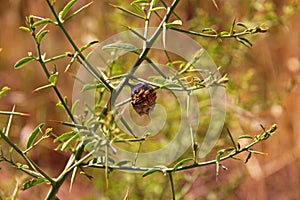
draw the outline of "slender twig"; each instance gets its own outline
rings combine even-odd
[[[0,135],[5,141],[7,143],[24,159],[29,166],[30,167],[34,170],[41,174],[44,178],[48,180],[49,182],[54,183],[54,180],[45,172],[33,161],[24,153],[23,152],[18,146],[14,143],[0,130]]]
[[[168,21],[173,11],[179,2],[179,0],[174,0],[172,4],[169,8],[165,16],[160,24],[156,30],[153,34],[151,38],[146,43],[146,48],[143,49],[134,65],[132,67],[128,74],[128,76],[120,83],[120,87],[119,88],[116,92],[116,97],[119,95],[123,87],[128,84],[130,77],[132,77],[135,72],[143,61],[144,61],[147,56],[148,53],[156,40],[162,31],[163,29],[164,23]],[[114,104],[114,102],[111,103]]]
[[[199,32],[188,30],[178,28],[174,27],[169,28],[171,29],[180,32],[186,33],[192,35],[204,37],[209,38],[235,38],[251,34],[253,34],[253,31],[251,29],[247,29],[243,31],[237,33],[231,34],[230,33],[222,35],[218,34],[211,34]]]
[[[172,172],[168,172],[169,178],[171,189],[172,195],[172,199],[175,200],[176,198],[175,194],[175,190],[174,185]]]
[[[108,91],[113,91],[114,89],[114,87],[110,82],[104,73],[101,70],[100,75],[95,69],[87,60],[75,43],[68,32],[65,28],[62,21],[59,18],[59,17],[54,8],[52,5],[50,0],[46,0],[47,3],[52,13],[56,20],[58,25],[63,32],[67,39],[74,49],[78,54],[79,58],[83,60],[84,62],[83,66],[84,66],[87,71],[96,78],[102,83],[110,90]]]
[[[258,143],[266,139],[270,136],[274,134],[277,128],[277,124],[275,124],[271,126],[269,130],[267,130],[259,135],[255,138],[254,137],[254,141],[242,148],[236,151],[236,150],[220,158],[220,162],[231,158],[234,158],[235,156],[244,152],[248,152],[251,148],[252,147]],[[187,165],[181,166],[176,168],[172,167],[166,168],[163,169],[163,172],[168,173],[168,172],[181,171],[187,170],[189,169],[201,167],[216,164],[217,162],[216,158],[212,160],[201,162],[197,162]],[[151,170],[156,169],[158,168],[146,167],[126,166],[118,166],[112,165],[107,168],[129,171],[145,172]],[[92,164],[94,165],[87,164],[83,164],[84,167],[86,167],[105,168],[107,166],[100,164]]]

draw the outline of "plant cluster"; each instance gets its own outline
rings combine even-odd
[[[26,18],[26,25],[19,28],[30,34],[34,40],[36,49],[35,53],[29,52],[27,57],[22,58],[15,64],[15,68],[19,69],[33,62],[38,62],[50,83],[33,90],[37,91],[53,89],[59,101],[57,106],[62,108],[69,117],[69,121],[58,122],[70,128],[70,131],[59,135],[54,134],[51,128],[45,128],[45,123],[38,124],[28,139],[25,149],[14,143],[10,135],[12,120],[14,116],[26,116],[27,114],[15,111],[15,105],[11,111],[0,111],[0,115],[8,115],[8,123],[0,132],[0,138],[8,145],[9,151],[5,151],[6,145],[0,145],[0,161],[9,163],[13,167],[27,174],[30,178],[23,185],[23,191],[39,184],[47,184],[51,186],[46,199],[58,199],[57,194],[67,177],[71,176],[71,185],[73,184],[77,174],[81,173],[91,178],[85,168],[100,168],[104,170],[108,185],[109,176],[113,171],[120,170],[142,172],[144,177],[159,172],[168,177],[170,183],[172,198],[176,200],[176,193],[173,178],[174,173],[204,166],[211,165],[216,165],[216,177],[219,173],[219,167],[226,169],[222,162],[228,159],[238,159],[236,156],[244,152],[248,153],[245,163],[249,160],[252,154],[264,154],[253,149],[256,144],[267,139],[275,133],[277,126],[273,125],[266,130],[262,125],[262,132],[255,137],[248,135],[240,136],[238,140],[250,140],[247,146],[241,146],[239,141],[235,141],[229,130],[227,132],[232,145],[217,152],[214,160],[199,161],[198,157],[199,151],[199,146],[192,132],[190,154],[168,166],[161,166],[142,167],[136,166],[136,161],[140,152],[150,139],[149,135],[137,136],[122,117],[122,106],[133,102],[131,97],[113,106],[115,99],[111,99],[112,94],[117,95],[121,93],[120,88],[141,83],[145,84],[146,90],[157,91],[164,90],[171,91],[183,91],[187,96],[191,93],[200,90],[220,86],[225,87],[228,80],[227,75],[218,75],[219,71],[213,73],[209,72],[206,78],[194,75],[199,72],[194,66],[204,52],[200,51],[189,61],[172,58],[166,50],[164,54],[168,65],[173,73],[167,76],[153,60],[150,53],[152,46],[161,34],[164,42],[167,29],[191,35],[207,38],[214,38],[218,40],[233,39],[248,47],[253,45],[246,36],[266,32],[266,28],[261,26],[249,27],[245,23],[238,22],[234,19],[228,31],[218,32],[212,28],[205,28],[200,32],[183,29],[181,19],[175,10],[180,0],[174,0],[170,5],[164,0],[136,0],[130,3],[131,9],[115,5],[112,6],[131,16],[144,21],[144,34],[140,34],[130,27],[126,26],[129,31],[143,42],[143,49],[138,49],[133,45],[122,43],[107,44],[103,49],[114,51],[125,50],[134,56],[135,61],[131,63],[127,61],[129,68],[121,68],[117,62],[108,62],[106,70],[93,65],[84,53],[99,41],[93,41],[80,48],[72,38],[65,25],[93,3],[89,3],[73,11],[78,0],[71,0],[63,8],[57,12],[55,6],[56,0],[45,0],[54,16],[47,18],[31,15]],[[59,75],[54,62],[61,59],[71,59],[65,70],[66,72],[77,61],[95,80],[93,84],[83,83],[82,92],[93,90],[97,91],[95,108],[87,107],[83,113],[77,114],[76,109],[81,101],[75,101],[71,107],[57,85]],[[42,141],[52,139],[57,143],[56,151],[68,151],[72,153],[62,172],[56,177],[52,177],[27,155],[39,145]],[[61,30],[72,47],[71,53],[67,52],[48,58],[41,46],[49,33],[48,26],[54,26]],[[119,154],[114,145],[130,144],[130,149],[137,149],[135,160],[123,160],[115,163],[112,154]],[[148,64],[161,76],[150,79],[143,79],[134,75],[144,61]],[[160,23],[151,36],[148,32],[150,22],[153,16],[160,19]],[[119,128],[115,118],[120,115],[119,119],[130,134],[126,134]],[[3,87],[0,93],[0,98],[8,92],[11,88]],[[156,98],[152,94],[151,107]],[[143,114],[148,114],[150,110],[146,112],[139,111]],[[189,99],[186,106],[189,107]]]

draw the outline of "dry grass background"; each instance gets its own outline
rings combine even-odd
[[[271,28],[268,34],[259,36],[254,42],[254,46],[248,50],[244,57],[237,60],[232,70],[229,69],[229,77],[236,81],[240,80],[241,74],[249,72],[253,73],[253,88],[242,92],[243,96],[233,96],[230,100],[228,111],[237,122],[231,128],[235,136],[247,133],[254,134],[259,130],[258,124],[262,123],[267,126],[274,122],[278,124],[279,130],[275,136],[257,148],[269,154],[265,156],[254,156],[247,165],[233,161],[224,163],[231,170],[222,173],[219,181],[212,180],[206,184],[200,177],[196,179],[185,199],[198,199],[205,193],[207,199],[296,199],[300,199],[300,139],[299,135],[300,125],[300,86],[298,82],[300,73],[300,9],[296,13],[287,19],[285,24],[279,24]],[[10,110],[15,103],[18,110],[32,115],[27,118],[15,117],[12,129],[12,136],[15,141],[24,145],[29,132],[40,122],[47,122],[47,126],[53,127],[55,133],[62,133],[65,128],[49,121],[49,119],[66,120],[64,113],[55,106],[57,100],[52,92],[44,91],[37,93],[32,93],[33,89],[44,84],[46,80],[39,66],[32,64],[20,70],[13,70],[14,63],[20,58],[26,56],[27,51],[34,51],[33,40],[28,34],[18,30],[19,26],[24,24],[25,15],[34,14],[44,16],[49,16],[49,10],[43,1],[7,0],[0,0],[0,22],[1,26],[0,39],[0,86],[8,85],[12,90],[7,96],[1,99],[0,110]],[[105,1],[95,1],[94,5],[67,26],[78,45],[82,45],[91,39],[96,38],[100,41],[122,29],[120,24],[126,24],[126,19],[122,19]],[[44,142],[37,153],[32,154],[33,159],[53,175],[58,174],[66,161],[67,157],[52,150],[55,146],[50,142]],[[85,179],[80,178],[71,193],[68,193],[68,186],[66,183],[59,195],[64,199],[82,199],[87,192],[102,196],[94,185]],[[0,180],[0,196],[12,192],[16,180],[25,178],[7,165],[1,163]],[[70,47],[59,30],[50,29],[51,33],[43,48],[49,52],[49,57],[62,52],[69,51]],[[41,199],[45,194],[47,188],[39,187],[20,193],[20,199]],[[73,80],[66,74],[60,73],[59,86],[65,95],[70,97]],[[184,19],[190,19],[193,6],[185,1],[178,7]],[[246,110],[241,108],[240,104],[245,104],[253,97],[261,100],[256,104],[251,102],[251,109]],[[222,11],[213,11],[212,5],[208,2],[202,6],[212,10],[212,16],[222,17]],[[285,3],[284,0],[275,1],[278,10],[277,14],[281,15],[280,10]],[[232,2],[237,15],[241,15],[243,8]],[[61,73],[64,69],[66,62],[60,62],[57,66]],[[5,124],[7,119],[2,116],[0,122],[2,128]],[[224,189],[223,184],[232,186]],[[81,0],[80,5],[88,1]],[[59,0],[58,4],[64,5]],[[227,195],[216,195],[222,193]],[[230,20],[224,23],[229,24]]]

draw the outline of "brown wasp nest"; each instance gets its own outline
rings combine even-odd
[[[132,87],[131,98],[131,103],[135,111],[141,116],[145,114],[147,114],[148,115],[151,110],[153,110],[154,107],[156,103],[156,97],[157,99],[156,92],[153,87],[145,83],[138,83],[138,84]]]

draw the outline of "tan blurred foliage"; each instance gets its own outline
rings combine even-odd
[[[259,123],[265,124],[278,123],[279,130],[276,136],[259,147],[261,151],[268,152],[268,156],[254,156],[247,165],[233,161],[227,164],[229,171],[220,175],[223,181],[217,182],[213,179],[211,184],[202,185],[201,177],[197,179],[185,199],[198,199],[204,191],[229,192],[223,199],[300,199],[300,161],[300,139],[299,135],[300,125],[299,121],[300,111],[300,87],[299,83],[300,67],[300,28],[299,24],[300,12],[299,7],[297,12],[283,23],[270,28],[269,33],[260,36],[254,42],[253,48],[247,50],[247,56],[237,59],[233,69],[229,69],[229,77],[236,81],[241,74],[251,71],[256,89],[242,92],[244,96],[230,98],[229,112],[233,113],[235,120],[240,119],[237,125],[231,127],[235,136],[247,133],[256,133],[259,129]],[[15,103],[17,110],[32,115],[27,118],[15,117],[12,129],[12,136],[15,141],[20,141],[24,143],[29,134],[38,123],[46,122],[48,127],[53,127],[56,134],[62,133],[65,128],[50,121],[52,119],[62,120],[67,119],[65,113],[55,106],[57,99],[52,91],[31,92],[36,88],[47,83],[46,78],[38,65],[32,64],[16,71],[13,67],[18,59],[25,56],[28,51],[35,52],[33,40],[29,35],[17,28],[25,23],[25,17],[30,14],[45,16],[50,16],[46,3],[42,1],[16,0],[0,0],[0,23],[1,27],[0,38],[0,86],[9,86],[13,90],[1,100],[0,110],[10,110]],[[76,42],[80,46],[94,39],[101,41],[118,31],[126,30],[120,25],[127,24],[126,19],[118,17],[118,13],[108,5],[108,1],[95,1],[92,7],[73,20],[67,27]],[[216,11],[210,2],[192,0],[182,2],[179,6],[178,11],[185,21],[197,16],[195,6],[211,10],[211,17],[216,16],[216,21],[223,19],[223,24],[218,28],[222,29],[224,24],[228,25],[233,18],[246,15],[247,7],[238,5],[241,1],[228,1],[233,5],[232,18],[222,18],[222,8],[226,3],[220,3],[220,11]],[[66,157],[51,150],[56,147],[51,142],[43,143],[38,152],[32,155],[34,160],[52,174],[58,174],[66,161]],[[44,50],[48,52],[47,56],[53,56],[71,50],[60,30],[52,27],[45,41],[42,45]],[[72,193],[68,193],[67,184],[60,193],[63,199],[79,199],[78,195],[82,196],[81,191],[97,193],[91,182],[84,179],[79,179],[80,184],[75,185]],[[7,186],[2,180],[8,180],[11,192],[18,175],[22,179],[24,178],[6,165],[1,164],[0,179],[0,196],[8,190]],[[59,78],[59,87],[67,97],[71,97],[73,80],[69,75],[62,72],[68,61],[56,62],[58,71],[62,74]],[[246,102],[253,95],[257,96],[262,99],[249,110],[242,109],[235,99]],[[20,194],[23,199],[35,199],[27,197],[34,194],[37,200],[43,197],[46,191],[38,188]],[[277,0],[276,4],[277,14],[282,15],[282,10],[285,0]],[[230,183],[234,186],[226,191],[222,191],[221,186]],[[7,118],[1,117],[0,123],[1,127],[5,126]],[[58,7],[64,5],[63,1],[57,1]],[[84,4],[89,1],[81,0],[79,4]],[[209,197],[215,200],[213,192]],[[222,178],[231,173],[229,178]],[[241,182],[240,177],[246,178]],[[245,128],[246,124],[252,128]],[[134,21],[136,26],[141,25]]]

